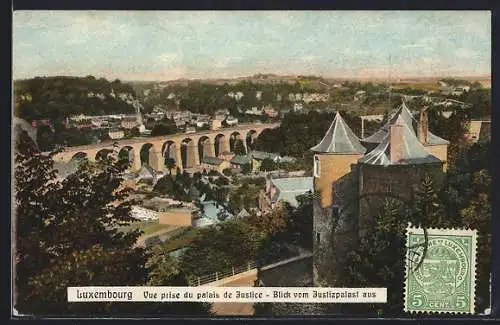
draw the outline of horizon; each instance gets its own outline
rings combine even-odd
[[[13,80],[27,79],[39,76],[65,76],[84,77],[89,75],[132,82],[163,82],[179,80],[209,80],[247,78],[259,74],[285,76],[312,75],[328,79],[389,80],[419,78],[491,78],[491,13],[487,11],[354,11],[350,12],[328,11],[194,11],[146,12],[88,11],[15,11],[13,18]]]
[[[122,82],[153,83],[191,81],[211,81],[247,79],[255,77],[259,75],[272,75],[281,78],[298,78],[299,76],[314,77],[321,78],[327,80],[335,80],[344,81],[355,80],[368,82],[373,81],[386,82],[390,81],[386,78],[380,77],[360,77],[311,75],[307,75],[297,74],[289,75],[269,73],[260,73],[258,72],[252,75],[246,75],[231,77],[219,77],[215,76],[206,78],[183,78],[160,80],[150,80],[110,78],[104,76],[91,74],[83,75],[38,75],[30,77],[13,79],[13,81],[19,81],[37,78],[85,78],[89,76],[93,76],[97,79],[102,78],[111,81],[118,79]],[[409,80],[428,80],[451,79],[478,80],[477,81],[486,79],[491,81],[491,74],[480,74],[458,75],[445,75],[424,76],[426,75],[416,75],[400,76],[391,80],[391,83],[405,82]]]

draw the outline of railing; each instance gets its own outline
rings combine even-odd
[[[222,272],[218,272],[193,278],[188,281],[188,286],[199,286],[221,280],[239,274],[258,268],[258,262],[254,261],[250,261],[245,265],[236,267],[232,267],[231,270],[227,270]],[[262,270],[266,270],[272,268],[285,264],[286,264],[306,258],[311,257],[312,253],[308,251],[301,250],[298,255],[290,258],[266,265],[267,266],[262,266]]]
[[[246,265],[240,266],[233,266],[230,270],[226,270],[221,272],[218,272],[193,278],[188,281],[188,286],[200,286],[209,283],[217,281],[239,274],[252,270],[257,268],[258,264],[256,261],[249,261]]]

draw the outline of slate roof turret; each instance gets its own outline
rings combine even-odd
[[[315,152],[322,153],[360,153],[362,154],[366,152],[366,148],[362,146],[359,139],[344,121],[338,111],[333,121],[320,143],[310,149]]]
[[[426,151],[425,147],[421,144],[412,128],[408,126],[403,116],[398,116],[394,124],[403,126],[402,139],[399,140],[402,141],[402,158],[398,161],[391,161],[391,148],[390,125],[388,125],[388,130],[386,135],[376,148],[360,158],[359,162],[362,163],[374,165],[381,165],[385,166],[392,165],[418,164],[439,163],[441,160]]]

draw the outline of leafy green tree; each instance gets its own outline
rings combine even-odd
[[[133,248],[139,232],[132,232],[125,234],[117,232],[113,227],[127,224],[133,220],[129,213],[131,203],[123,200],[127,194],[127,190],[119,190],[120,180],[119,176],[126,166],[119,163],[106,161],[97,169],[87,163],[82,163],[79,170],[62,181],[56,180],[56,173],[53,167],[52,153],[46,156],[36,151],[25,133],[21,134],[16,146],[15,164],[16,196],[16,280],[17,308],[20,312],[42,314],[60,314],[90,312],[97,313],[111,312],[122,308],[116,304],[69,304],[66,299],[66,286],[104,285],[141,285],[147,276],[144,252],[139,248]],[[116,201],[123,201],[118,205],[111,205]]]
[[[167,157],[166,159],[165,157],[165,165],[168,170],[170,175],[172,174],[172,170],[176,167],[176,163],[175,159]]]
[[[247,182],[245,182],[238,187],[231,190],[229,194],[229,209],[234,213],[238,213],[243,207],[247,210],[257,207],[258,203],[258,198],[259,194],[262,189],[262,185],[250,184]]]
[[[401,314],[403,307],[404,262],[405,258],[404,250],[405,244],[405,229],[408,219],[403,212],[399,202],[391,199],[387,199],[382,209],[375,219],[376,226],[370,234],[362,240],[358,249],[348,255],[346,277],[342,285],[358,287],[374,287],[379,286],[388,288],[388,304],[372,304],[346,305],[342,306],[343,312],[350,313],[378,313],[382,311],[384,315]]]
[[[164,194],[171,196],[175,196],[176,192],[176,185],[174,181],[170,175],[161,178],[157,181],[153,189],[154,191],[159,193]]]
[[[285,205],[285,212],[288,216],[287,220],[286,229],[288,241],[293,244],[298,245],[308,250],[312,250],[313,218],[313,193],[307,193],[302,195],[297,196],[298,206],[296,207],[292,207],[288,204]]]
[[[237,155],[244,155],[246,154],[246,150],[243,141],[244,140],[238,139],[235,140],[234,149],[234,153]]]
[[[15,256],[15,307],[21,313],[41,315],[95,315],[110,316],[117,313],[133,315],[142,314],[182,314],[187,315],[200,314],[209,315],[209,307],[201,304],[168,303],[148,304],[95,303],[75,304],[67,302],[66,291],[67,286],[91,286],[142,285],[158,283],[165,285],[186,285],[186,281],[168,275],[168,261],[158,262],[149,265],[147,251],[135,246],[140,230],[132,230],[124,233],[117,230],[116,226],[128,226],[133,219],[130,215],[132,201],[126,200],[130,190],[120,188],[122,172],[126,169],[126,165],[107,157],[95,166],[84,161],[75,173],[62,180],[57,180],[52,158],[55,152],[45,155],[37,150],[26,133],[21,133],[16,145],[15,166],[16,221]]]
[[[259,231],[268,235],[272,235],[283,232],[285,231],[287,222],[287,216],[284,211],[283,207],[279,207],[268,212],[257,215],[255,214],[250,217],[248,221],[252,225]]]
[[[279,167],[277,163],[274,160],[267,158],[262,161],[260,168],[261,171],[270,171],[275,170]]]
[[[129,84],[109,82],[105,79],[98,80],[89,78],[69,77],[38,77],[33,79],[18,80],[14,82],[14,97],[18,103],[16,113],[20,117],[29,121],[41,119],[59,119],[74,115],[84,114],[91,115],[100,115],[122,113],[134,113],[134,107],[117,97],[113,98],[110,94],[112,88],[117,93],[122,93],[134,95],[134,91]],[[20,96],[26,94],[30,94],[31,100],[19,101]],[[91,97],[91,93],[104,95],[104,99],[95,97]]]
[[[256,258],[260,239],[259,234],[249,225],[239,220],[229,220],[214,226],[201,229],[198,235],[190,244],[182,256],[180,267],[187,275],[196,276],[218,272],[230,270],[232,266],[237,266],[244,265],[249,261]]]
[[[460,215],[462,218],[463,226],[472,229],[476,229],[478,232],[476,277],[477,281],[476,294],[476,311],[480,312],[489,307],[490,293],[489,289],[491,273],[492,243],[491,239],[492,227],[491,219],[492,215],[491,182],[491,177],[488,170],[484,169],[476,172],[472,175],[472,184],[475,193],[469,202],[468,206],[460,211]]]
[[[163,121],[160,123],[154,125],[151,132],[151,136],[158,136],[174,134],[178,132],[178,131],[177,127],[173,121],[169,120],[165,121]]]
[[[492,165],[491,160],[491,144],[488,140],[470,145],[461,146],[456,158],[449,168],[445,182],[444,198],[446,203],[446,211],[448,218],[454,220],[454,224],[458,227],[474,229],[478,230],[477,262],[476,273],[477,278],[476,297],[476,312],[482,312],[489,307],[490,294],[489,289],[491,266],[491,226],[492,215],[491,180]]]
[[[244,174],[248,174],[252,171],[251,164],[244,164],[242,165],[241,166],[241,172]]]
[[[37,130],[37,143],[41,151],[49,151],[54,149],[54,144],[55,136],[50,126],[44,125],[40,125]]]
[[[185,276],[179,268],[177,260],[169,256],[162,245],[154,245],[149,250],[149,256],[146,265],[150,271],[147,283],[148,286],[188,286],[188,282]],[[187,315],[212,315],[210,303],[187,303],[149,303],[144,309],[149,314],[154,314]]]

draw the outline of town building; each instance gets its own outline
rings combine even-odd
[[[211,121],[210,128],[212,130],[219,130],[222,126],[222,121],[224,120],[216,117]]]
[[[259,208],[262,213],[266,213],[273,209],[280,207],[285,203],[289,203],[293,208],[298,206],[297,196],[312,192],[313,188],[313,177],[299,177],[277,178],[267,177],[265,189],[259,194]]]
[[[446,166],[448,142],[431,133],[428,129],[427,114],[425,110],[420,113],[418,122],[414,117],[404,101],[381,129],[365,139],[359,139],[344,121],[338,112],[333,122],[320,143],[311,149],[314,153],[313,243],[313,275],[315,284],[336,286],[345,274],[345,261],[348,252],[354,250],[363,236],[370,232],[373,227],[374,220],[382,205],[385,198],[390,197],[406,205],[410,202],[425,176],[430,175],[434,180],[434,184],[438,187],[442,179]]]
[[[109,138],[114,140],[116,139],[120,139],[124,138],[125,135],[123,130],[110,130],[108,133]]]
[[[231,163],[228,161],[217,157],[213,157],[207,156],[202,158],[201,162],[200,167],[201,170],[205,170],[207,171],[214,170],[220,173],[222,173],[223,170],[227,168],[231,168]]]
[[[280,157],[279,154],[263,152],[261,151],[252,151],[248,154],[252,157],[252,170],[259,170],[261,165],[264,160],[269,159],[275,162],[276,163],[278,163]]]
[[[354,95],[353,100],[355,101],[359,101],[363,100],[366,96],[366,91],[362,90],[358,90]]]
[[[230,161],[232,169],[233,168],[242,168],[243,165],[250,165],[251,167],[252,160],[250,156],[248,155],[235,155]]]
[[[139,126],[139,124],[136,118],[134,117],[132,118],[126,118],[122,119],[121,123],[120,124],[122,128],[127,129],[132,129]]]
[[[219,154],[218,158],[228,161],[230,161],[235,157],[235,153],[228,151],[224,151]]]

